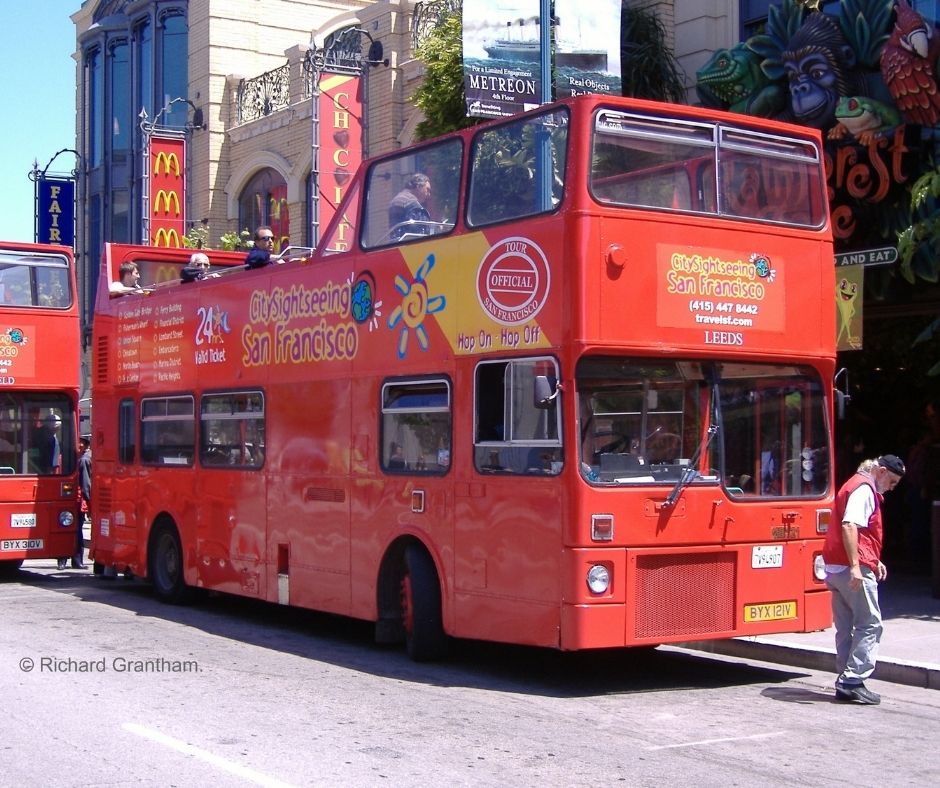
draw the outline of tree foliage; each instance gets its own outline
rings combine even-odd
[[[462,37],[462,19],[459,10],[443,17],[442,21],[422,42],[415,54],[416,58],[425,64],[426,70],[424,81],[414,94],[415,105],[422,111],[424,118],[416,128],[416,136],[420,141],[445,133],[474,125],[480,121],[466,116],[463,82]]]
[[[628,7],[624,1],[621,11],[621,51],[622,95],[640,98],[676,102],[684,102],[686,94],[682,74],[674,55],[667,44],[667,32],[662,22],[651,10]]]

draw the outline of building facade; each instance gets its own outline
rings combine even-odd
[[[421,67],[411,57],[413,0],[309,0],[88,0],[72,17],[77,39],[76,148],[82,156],[78,188],[78,224],[76,241],[86,337],[90,326],[101,245],[105,241],[149,243],[146,145],[151,134],[177,135],[185,141],[185,227],[201,229],[209,247],[219,248],[221,235],[277,220],[293,245],[311,245],[312,108],[316,77],[315,52],[331,46],[344,29],[355,28],[356,56],[364,59],[371,41],[379,41],[389,65],[362,66],[365,113],[365,155],[379,153],[410,142],[418,118],[408,100],[420,77]]]

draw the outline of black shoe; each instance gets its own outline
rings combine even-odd
[[[880,695],[866,688],[863,684],[853,686],[836,686],[835,698],[840,701],[857,703],[863,705],[879,705],[881,701]]]
[[[71,559],[71,567],[77,569],[85,569],[86,567],[84,563],[80,560],[76,559]]]
[[[61,558],[57,560],[57,566],[58,570],[62,570],[67,569],[68,559],[61,559]]]

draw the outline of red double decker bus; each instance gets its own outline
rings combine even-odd
[[[378,641],[402,641],[417,660],[441,655],[450,635],[576,650],[825,628],[830,616],[819,556],[832,502],[832,383],[835,359],[833,259],[820,137],[815,130],[689,107],[585,95],[396,152],[363,165],[319,249],[252,271],[210,251],[221,275],[200,282],[163,284],[147,295],[97,296],[93,431],[95,444],[94,558],[98,565],[149,578],[160,598],[178,602],[197,587],[375,621]],[[102,282],[115,278],[120,261],[133,258],[145,270],[184,264],[182,252],[112,245],[103,257]]]
[[[17,569],[26,558],[73,558],[76,550],[76,528],[81,527],[78,509],[77,464],[77,405],[79,390],[80,327],[72,252],[65,246],[0,242],[0,573]]]

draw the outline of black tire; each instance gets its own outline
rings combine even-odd
[[[440,659],[447,654],[448,639],[443,629],[440,585],[434,563],[426,551],[419,545],[408,545],[404,555],[404,569],[401,581],[402,599],[402,622],[405,633],[406,650],[412,660],[420,662]]]
[[[12,578],[16,576],[23,563],[23,559],[17,559],[15,560],[8,560],[0,561],[0,578],[7,579]]]
[[[152,537],[148,566],[149,577],[155,593],[160,600],[170,604],[184,604],[191,600],[191,589],[186,585],[183,570],[183,555],[179,536],[175,528],[170,525],[158,525]]]

